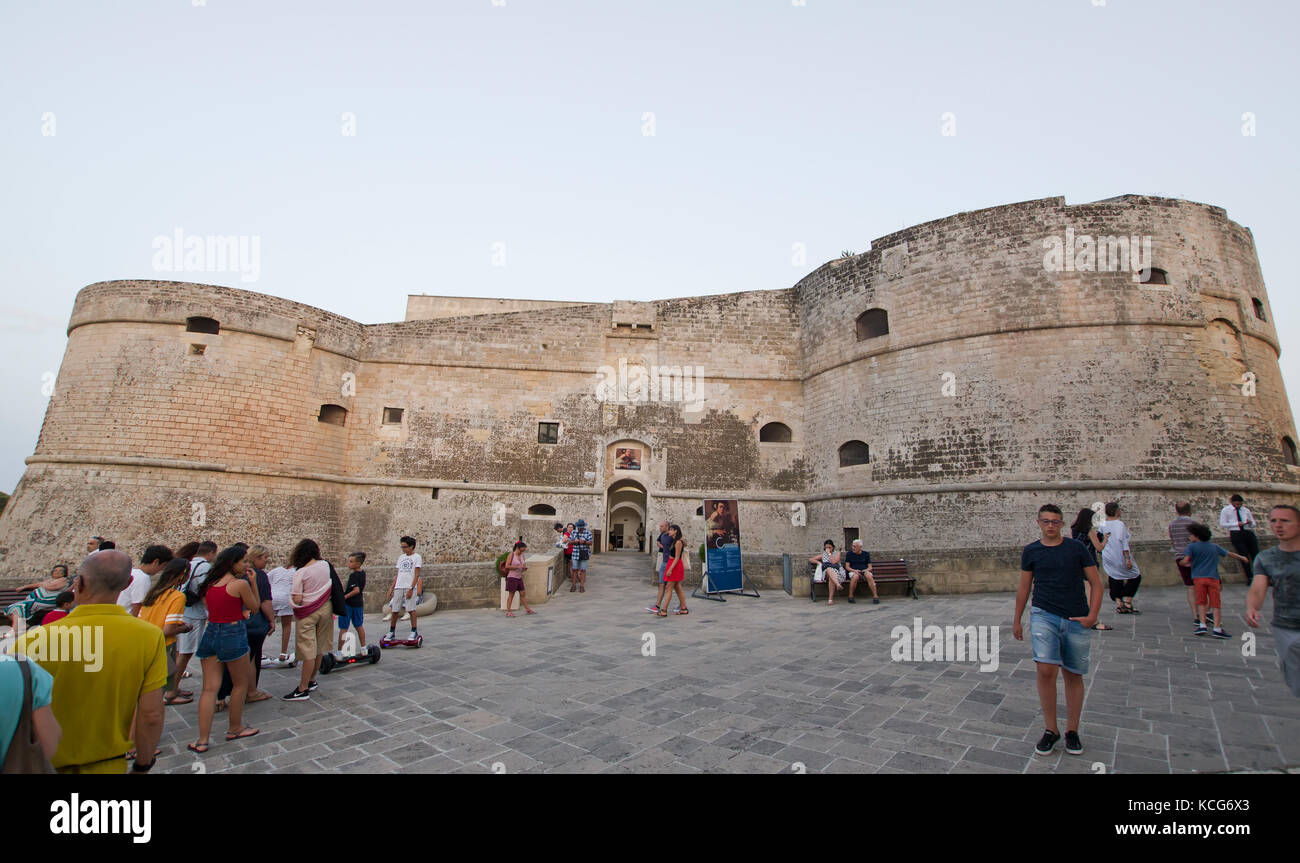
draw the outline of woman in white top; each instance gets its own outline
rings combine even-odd
[[[1117,602],[1116,612],[1120,614],[1140,614],[1133,606],[1132,601],[1140,585],[1141,576],[1130,549],[1131,535],[1126,525],[1119,519],[1120,509],[1117,502],[1110,502],[1105,505],[1106,521],[1097,531],[1106,538],[1102,551],[1102,562],[1108,578],[1111,598]]]

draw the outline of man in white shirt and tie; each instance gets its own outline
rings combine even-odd
[[[1252,570],[1253,562],[1259,551],[1258,541],[1254,531],[1256,523],[1249,509],[1244,506],[1244,499],[1235,493],[1230,499],[1230,504],[1221,510],[1220,519],[1220,526],[1228,530],[1231,543],[1235,550],[1252,562],[1242,564],[1248,584],[1252,581],[1253,574]]]

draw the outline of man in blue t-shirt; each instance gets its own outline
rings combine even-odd
[[[1021,619],[1032,588],[1030,627],[1034,659],[1037,669],[1037,689],[1047,729],[1035,748],[1036,755],[1050,755],[1061,736],[1058,731],[1056,709],[1056,681],[1059,668],[1063,676],[1067,708],[1066,752],[1077,755],[1084,751],[1078,733],[1084,694],[1083,676],[1088,670],[1092,626],[1096,623],[1102,599],[1102,588],[1096,563],[1089,549],[1079,541],[1062,537],[1063,516],[1058,506],[1047,504],[1040,508],[1037,520],[1042,538],[1023,549],[1013,625],[1013,638],[1023,640]],[[1091,586],[1085,595],[1084,582]]]

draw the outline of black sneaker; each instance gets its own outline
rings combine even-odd
[[[1216,627],[1211,633],[1213,637],[1224,639],[1230,639],[1232,636],[1220,627]]]
[[[307,690],[308,693],[315,691],[318,687],[318,682],[315,680],[311,680],[308,685]]]
[[[1060,735],[1054,731],[1047,730],[1037,744],[1035,748],[1036,755],[1050,755],[1053,751],[1057,743],[1060,739]]]
[[[878,597],[873,597],[873,604],[880,604],[880,599],[879,601]]]
[[[1065,737],[1065,751],[1070,754],[1075,755],[1079,755],[1083,753],[1083,747],[1077,732],[1073,731],[1067,730]]]
[[[295,701],[310,700],[310,691],[301,691],[296,688],[293,692],[284,696],[282,700],[289,701]]]
[[[1198,622],[1194,634],[1197,636],[1203,636],[1207,634],[1207,630],[1206,626]]]
[[[854,603],[854,605],[856,601],[853,596],[849,596],[846,600],[850,603]]]

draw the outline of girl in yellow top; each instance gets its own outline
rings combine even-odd
[[[183,558],[175,558],[166,564],[159,574],[157,582],[146,595],[140,610],[139,618],[148,621],[163,630],[168,664],[168,675],[164,693],[164,702],[169,705],[178,705],[193,702],[193,693],[178,690],[179,681],[175,673],[177,661],[176,635],[190,630],[190,625],[184,622],[185,596],[180,586],[189,575],[189,562]]]

